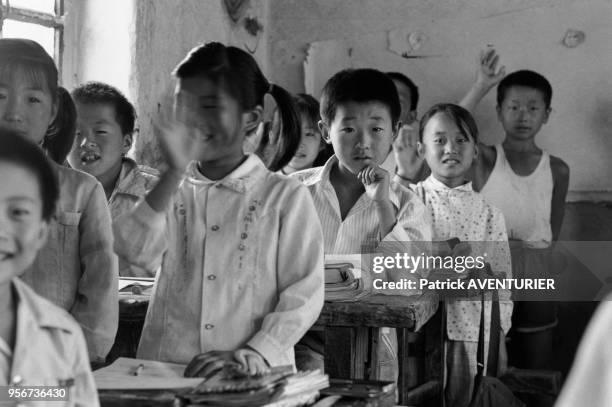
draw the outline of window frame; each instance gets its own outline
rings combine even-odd
[[[65,23],[64,14],[64,0],[55,0],[54,9],[55,15],[25,8],[19,7],[14,7],[10,5],[10,0],[2,1],[0,9],[0,34],[2,31],[3,22],[8,19],[25,23],[35,24],[54,29],[54,53],[53,57],[60,73],[62,72],[62,64],[64,49],[64,27]]]

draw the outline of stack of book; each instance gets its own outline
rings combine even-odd
[[[329,378],[318,370],[295,373],[292,366],[273,367],[267,374],[256,376],[228,376],[227,372],[222,371],[199,385],[192,390],[179,396],[185,406],[215,406],[240,407],[244,406],[255,407],[295,407],[311,404],[318,398],[320,390],[329,387]]]
[[[366,288],[364,281],[362,277],[363,273],[361,269],[351,262],[330,262],[325,264],[325,301],[355,301],[367,296],[369,292]]]

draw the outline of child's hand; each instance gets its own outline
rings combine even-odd
[[[184,375],[186,377],[200,377],[209,378],[214,374],[223,368],[226,364],[235,363],[234,355],[234,351],[212,351],[197,355],[196,355],[188,365],[185,370]]]
[[[498,68],[499,56],[493,47],[487,47],[487,49],[481,51],[479,58],[479,66],[476,77],[476,83],[483,88],[491,88],[501,81],[505,76],[505,65]]]
[[[376,202],[384,201],[388,201],[389,197],[389,175],[387,171],[376,165],[369,165],[360,170],[357,175],[358,179],[362,182],[365,187],[366,195],[372,200]]]
[[[252,349],[246,348],[242,348],[234,351],[234,356],[235,360],[239,362],[243,369],[251,375],[258,375],[266,373],[269,371],[268,365],[264,358],[256,351]]]
[[[419,140],[418,131],[415,127],[408,125],[401,126],[401,128],[397,137],[393,143],[393,148],[394,156],[397,167],[397,173],[401,176],[407,178],[413,178],[422,166],[424,159],[418,155],[417,148],[417,143]]]
[[[204,136],[200,130],[193,126],[187,125],[186,114],[183,108],[169,117],[167,117],[156,124],[159,144],[167,164],[170,170],[182,173],[190,162],[198,158]]]

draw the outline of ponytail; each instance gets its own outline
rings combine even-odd
[[[211,42],[206,44],[195,47],[175,69],[173,74],[178,78],[185,78],[203,76],[223,86],[230,95],[237,100],[243,110],[247,111],[259,106],[264,106],[264,97],[267,92],[275,99],[281,123],[281,130],[278,135],[265,132],[256,153],[261,157],[271,171],[278,171],[288,164],[300,145],[300,117],[292,97],[288,92],[278,85],[270,84],[261,71],[254,58],[246,52],[236,47],[224,45],[216,42]]]
[[[294,99],[287,91],[278,85],[269,84],[269,92],[276,102],[280,120],[280,130],[276,140],[271,140],[276,147],[274,153],[267,163],[268,167],[271,171],[277,171],[285,167],[291,160],[295,154],[299,146],[301,129],[300,118]]]
[[[51,159],[57,163],[63,165],[67,156],[71,149],[75,138],[76,130],[76,107],[68,91],[62,87],[58,87],[57,113],[55,118],[49,127],[43,141],[43,148]]]

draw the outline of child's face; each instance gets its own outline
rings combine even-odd
[[[49,126],[55,117],[56,111],[56,105],[48,87],[33,83],[25,74],[16,73],[10,77],[0,80],[0,118],[2,126],[16,131],[31,141],[37,144],[41,143]]]
[[[435,177],[449,187],[453,188],[464,183],[465,179],[465,175],[471,166],[474,159],[477,155],[477,150],[473,139],[464,135],[454,121],[446,114],[442,113],[438,113],[431,117],[424,128],[423,137],[423,141],[418,144],[418,148],[419,152],[425,159]]]
[[[411,93],[409,88],[403,83],[397,80],[393,80],[399,96],[401,108],[401,112],[400,121],[404,124],[409,124],[413,123],[416,119],[416,111],[411,109]]]
[[[0,188],[0,285],[19,275],[31,265],[35,258],[38,251],[45,243],[48,229],[47,224],[42,217],[42,199],[37,179],[31,172],[18,165],[5,161],[0,161],[0,179],[2,179],[2,188]]]
[[[72,167],[86,172],[96,177],[100,177],[121,165],[122,157],[131,147],[131,135],[124,135],[119,124],[116,120],[116,113],[113,105],[101,103],[76,103],[77,113],[77,132],[73,147],[68,157],[68,161]]]
[[[543,124],[547,122],[550,110],[546,106],[544,96],[541,91],[533,88],[520,86],[512,86],[506,90],[505,97],[500,106],[497,107],[498,117],[506,133],[507,137],[523,140],[531,139],[538,133]]]
[[[320,121],[320,127],[326,142],[331,143],[341,166],[356,174],[369,164],[379,165],[385,160],[389,153],[391,144],[396,134],[397,129],[393,127],[391,116],[388,107],[382,103],[374,101],[365,103],[350,102],[338,106],[330,126]]]
[[[253,126],[250,122],[246,125],[248,113],[243,113],[237,101],[233,98],[220,86],[206,77],[191,77],[177,80],[174,103],[175,114],[182,119],[187,126],[198,130],[201,138],[201,148],[198,156],[200,162],[220,162],[232,157],[243,156],[242,147],[246,131],[254,129],[257,123]]]
[[[315,123],[305,115],[301,113],[301,139],[299,147],[296,153],[288,165],[290,167],[296,170],[300,170],[310,168],[318,155],[322,148],[321,139],[321,135]]]

